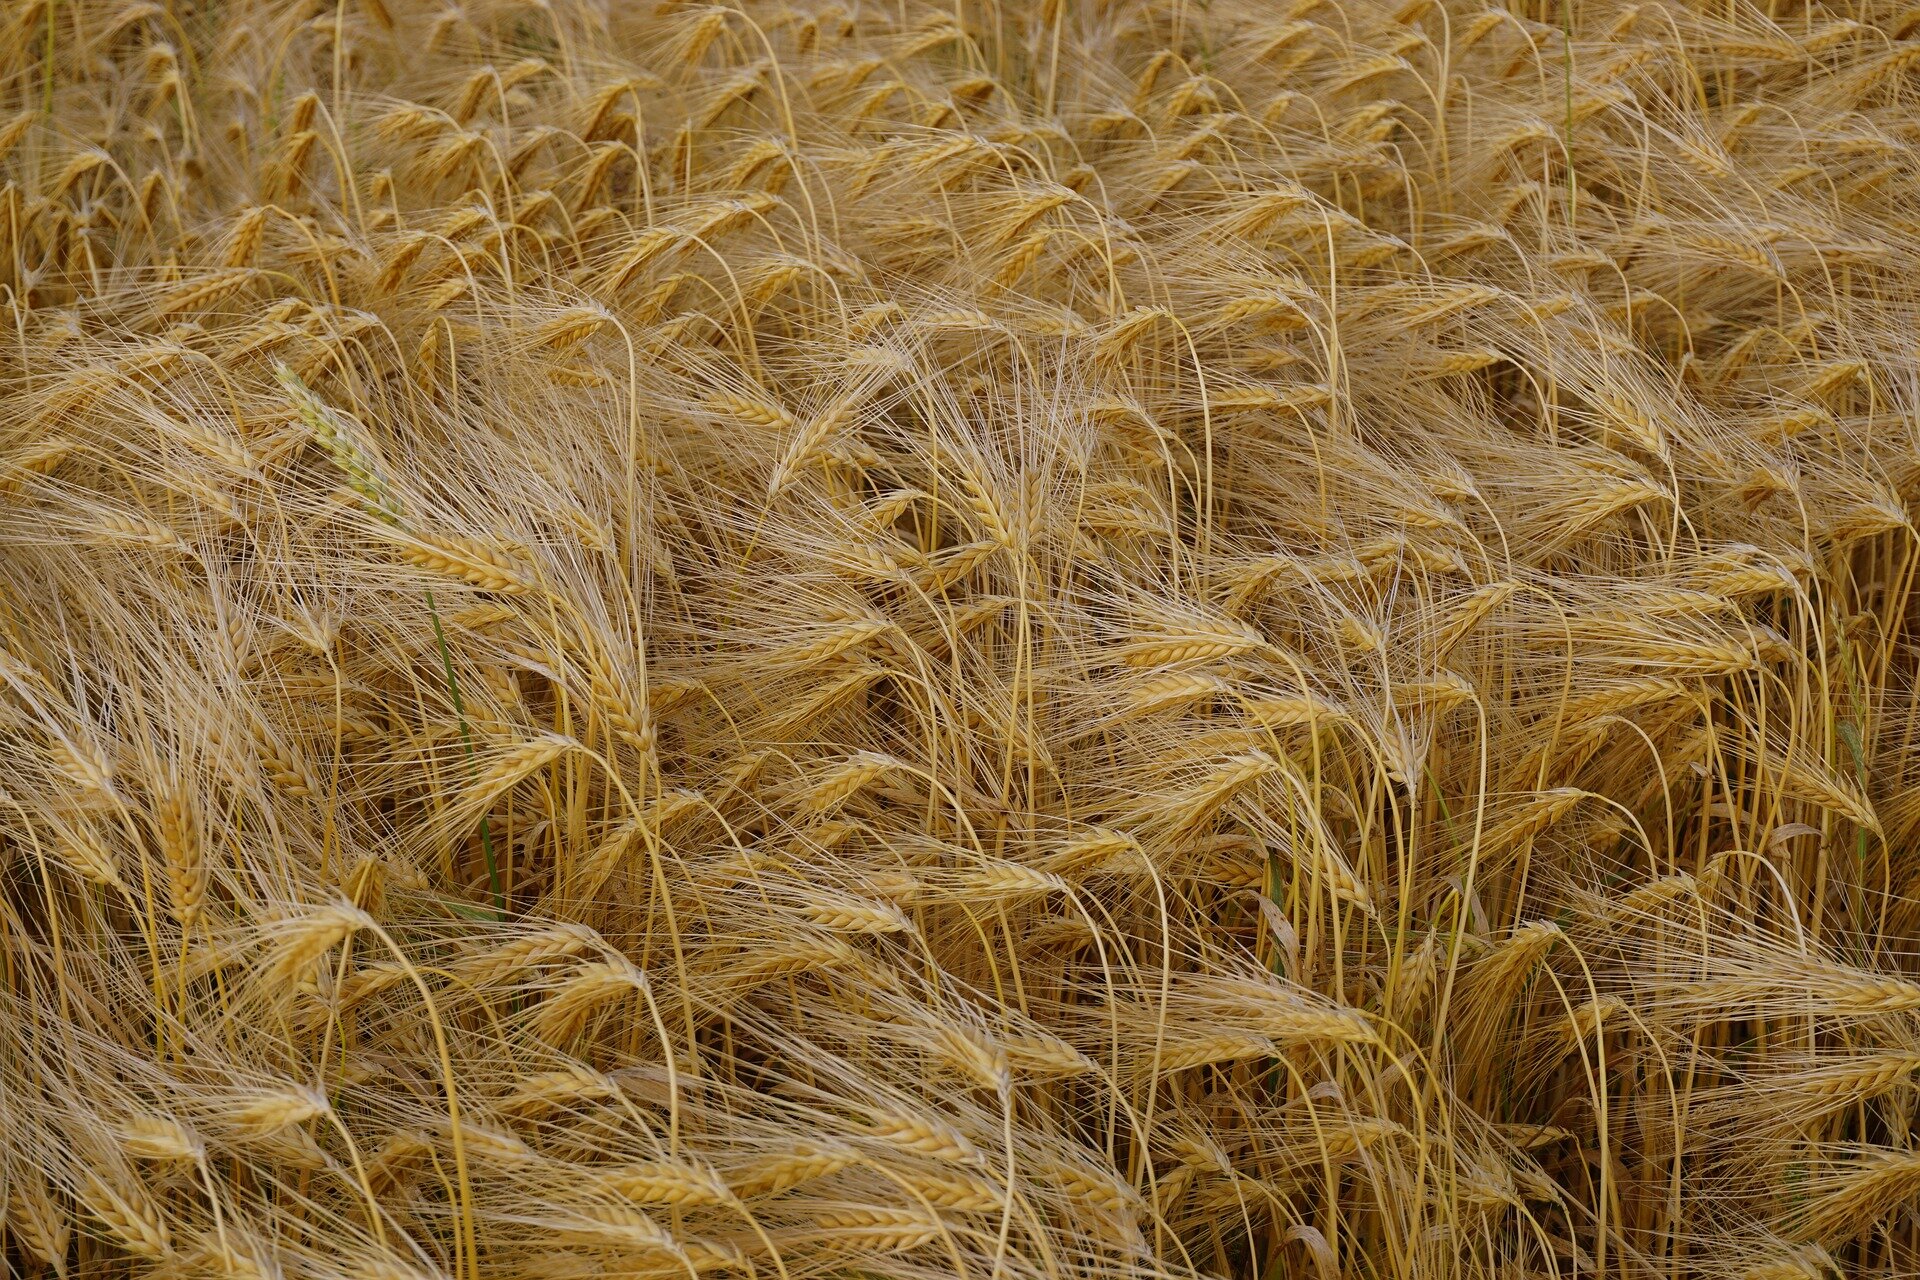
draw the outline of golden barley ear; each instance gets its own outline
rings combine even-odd
[[[166,882],[173,911],[182,926],[190,928],[201,914],[209,889],[209,871],[198,802],[179,781],[173,781],[156,800],[154,820],[166,872]]]

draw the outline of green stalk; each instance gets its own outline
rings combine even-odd
[[[319,399],[290,368],[280,363],[275,370],[277,379],[290,396],[301,417],[358,494],[368,514],[396,528],[405,529],[399,508],[372,461],[352,440],[353,424]],[[426,588],[424,594],[448,691],[457,717],[470,779],[475,776],[476,752],[461,693],[431,589]],[[506,905],[500,882],[489,819],[483,813],[480,820],[480,834],[496,920],[506,920]]]
[[[1569,227],[1574,227],[1576,219],[1577,190],[1572,153],[1572,136],[1575,129],[1572,74],[1574,57],[1571,42],[1572,24],[1572,0],[1562,0],[1563,60],[1564,86],[1566,117],[1564,144],[1566,153]]]
[[[469,725],[465,716],[464,705],[450,657],[450,653],[430,588],[425,590],[425,600],[430,616],[447,685],[456,713],[468,765],[469,777],[474,776],[475,750]],[[506,907],[500,883],[488,816],[482,813],[479,828],[491,896],[494,904],[496,920],[505,921]]]
[[[47,17],[43,63],[43,114],[51,117],[52,109],[54,70],[54,55],[56,38],[55,15],[57,0],[47,0]]]

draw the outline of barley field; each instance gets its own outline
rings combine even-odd
[[[1807,1280],[1920,1276],[1920,770],[1912,503],[1920,499],[1920,9],[1885,0],[854,0],[6,0],[0,24],[0,1245],[7,1277],[293,1280]]]

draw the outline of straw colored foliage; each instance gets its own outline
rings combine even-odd
[[[1920,451],[1920,12],[1898,0],[1563,0],[360,0],[8,0],[0,22],[0,1244],[7,1275],[305,1280],[1375,1278],[1706,1280],[1920,1275],[1920,707],[1913,622]]]

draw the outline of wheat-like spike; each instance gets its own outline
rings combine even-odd
[[[317,794],[320,788],[302,760],[286,748],[277,735],[264,723],[256,721],[249,726],[251,746],[261,768],[271,782],[291,799],[307,799]]]
[[[792,478],[819,456],[832,438],[866,397],[864,393],[857,392],[841,397],[815,418],[797,435],[776,467],[768,483],[769,496],[779,494]]]
[[[62,837],[54,846],[55,853],[75,874],[96,885],[113,888],[126,888],[113,855],[85,826],[76,826],[62,833]]]
[[[549,351],[564,352],[577,347],[591,338],[611,322],[612,317],[605,312],[593,307],[575,307],[559,313],[538,326],[532,335],[535,346]]]
[[[812,972],[836,969],[856,963],[860,954],[839,938],[797,939],[755,954],[727,973],[728,982],[741,990],[750,989],[774,980]]]
[[[361,431],[358,423],[320,400],[308,387],[297,371],[280,362],[275,367],[276,379],[292,401],[300,418],[345,476],[350,487],[360,495],[368,512],[388,524],[397,525],[399,518],[398,506],[369,455],[357,441]]]
[[[1137,685],[1128,690],[1128,702],[1132,710],[1142,713],[1182,708],[1228,694],[1232,687],[1219,677],[1203,672],[1170,673]]]
[[[335,990],[335,997],[341,1009],[350,1008],[358,1002],[376,997],[408,980],[408,973],[405,967],[393,962],[382,962],[355,969],[344,978]]]
[[[951,1125],[931,1116],[900,1113],[879,1113],[869,1125],[868,1132],[874,1138],[889,1145],[933,1159],[956,1164],[978,1165],[985,1159],[973,1143]]]
[[[1881,831],[1881,823],[1870,802],[1853,786],[1832,771],[1808,759],[1791,757],[1782,763],[1780,778],[1782,789],[1786,794],[1807,800],[1830,810],[1867,831],[1877,833]]]
[[[1508,817],[1485,833],[1482,845],[1483,854],[1502,851],[1529,840],[1557,822],[1588,797],[1589,793],[1578,788],[1557,788],[1529,797],[1518,805]]]
[[[87,175],[110,163],[111,157],[104,151],[94,148],[82,151],[69,160],[57,176],[50,189],[50,195],[55,199],[61,198]]]
[[[1325,719],[1339,719],[1347,714],[1339,704],[1312,693],[1266,695],[1245,698],[1237,703],[1251,719],[1266,728],[1276,728],[1309,725]]]
[[[1807,1244],[1745,1267],[1738,1274],[1741,1280],[1823,1280],[1827,1277],[1840,1273],[1840,1269],[1826,1250],[1815,1244]]]
[[[24,110],[17,113],[4,124],[0,126],[0,161],[10,154],[30,130],[40,115],[33,110]]]
[[[619,1086],[609,1077],[584,1065],[574,1064],[561,1069],[530,1074],[519,1079],[501,1105],[504,1110],[519,1114],[541,1114],[577,1104],[606,1100],[620,1096]]]
[[[1076,1076],[1096,1071],[1095,1065],[1086,1055],[1064,1040],[1050,1034],[1017,1034],[1002,1037],[1002,1044],[1010,1069],[1033,1078]]]
[[[1802,1008],[1812,1007],[1828,1018],[1868,1019],[1920,1009],[1920,985],[1897,978],[1880,977],[1834,966],[1787,963],[1782,967],[1792,975],[1792,981],[1804,989],[1796,1002]],[[1762,977],[1744,976],[1695,982],[1671,988],[1676,1013],[1700,1008],[1716,1011],[1765,1007],[1795,1000],[1785,995],[1779,982]]]
[[[99,513],[91,523],[90,533],[93,540],[102,544],[180,551],[186,551],[186,544],[172,527],[162,521],[130,513]]]
[[[383,292],[390,292],[396,289],[434,241],[426,233],[415,232],[403,237],[388,255],[377,282],[377,287]]]
[[[1864,974],[1845,974],[1823,979],[1818,988],[1818,995],[1836,1013],[1848,1016],[1869,1016],[1878,1014],[1908,1012],[1920,1008],[1920,983],[1898,978]]]
[[[1858,1234],[1862,1229],[1920,1195],[1920,1154],[1903,1150],[1868,1150],[1848,1163],[1837,1165],[1817,1182],[1811,1199],[1793,1213],[1802,1229],[1820,1239],[1838,1242]]]
[[[1553,1028],[1551,1033],[1556,1043],[1555,1058],[1574,1052],[1579,1045],[1593,1041],[1602,1036],[1610,1022],[1617,1025],[1627,1012],[1628,1005],[1619,996],[1605,995],[1584,1001],[1565,1014]]]
[[[1263,779],[1281,772],[1281,766],[1273,757],[1261,751],[1250,751],[1229,756],[1215,765],[1200,786],[1180,797],[1180,803],[1187,812],[1180,825],[1184,829],[1196,826],[1210,817],[1240,791]]]
[[[1764,566],[1732,568],[1712,575],[1703,584],[1706,591],[1723,598],[1736,600],[1758,594],[1775,594],[1792,590],[1796,584],[1793,575],[1786,570]]]
[[[415,534],[397,546],[398,554],[406,561],[434,572],[465,581],[478,588],[507,595],[525,594],[536,589],[534,583],[514,561],[493,545],[474,539],[423,534]]]
[[[269,963],[265,971],[266,976],[276,982],[285,982],[302,975],[322,956],[360,930],[371,926],[375,922],[364,912],[345,903],[316,908],[281,921],[274,930]]]
[[[1920,1083],[1920,1053],[1908,1049],[1869,1054],[1798,1072],[1781,1074],[1771,1082],[1804,1100],[1809,1111],[1825,1111],[1882,1095],[1900,1086]]]
[[[415,1131],[403,1131],[394,1134],[371,1154],[367,1162],[367,1171],[370,1184],[378,1188],[390,1188],[403,1184],[411,1170],[433,1150],[434,1144],[426,1133]]]
[[[1232,629],[1195,626],[1187,630],[1152,633],[1129,643],[1121,649],[1122,660],[1131,667],[1156,667],[1210,660],[1249,652],[1265,647],[1266,641],[1256,630],[1244,627]]]
[[[264,1091],[233,1099],[223,1113],[223,1123],[242,1139],[259,1140],[306,1123],[329,1110],[324,1098],[315,1092],[301,1089],[284,1088]]]
[[[805,789],[798,800],[802,811],[815,814],[826,814],[836,809],[876,780],[900,768],[900,762],[879,753],[861,752],[837,765]]]
[[[895,623],[883,618],[855,618],[821,629],[815,638],[778,651],[773,657],[782,665],[797,667],[812,666],[889,635],[897,630]]]
[[[838,932],[861,934],[880,934],[910,932],[914,926],[895,906],[836,897],[807,903],[801,907],[801,914],[818,926]]]
[[[792,416],[780,407],[765,400],[731,393],[717,393],[708,400],[708,406],[716,412],[753,426],[789,429],[793,424]]]
[[[1062,877],[1093,871],[1127,862],[1140,854],[1138,840],[1126,833],[1109,828],[1094,827],[1056,847],[1044,860],[1044,869]]]
[[[828,1177],[855,1164],[859,1156],[851,1148],[802,1142],[784,1154],[766,1158],[751,1165],[730,1180],[731,1191],[741,1199],[754,1199],[772,1196],[809,1182]]]
[[[252,267],[263,242],[269,211],[259,206],[243,211],[234,221],[228,233],[227,245],[222,257],[222,266],[231,269],[244,269]]]
[[[1852,93],[1857,98],[1864,98],[1875,90],[1882,82],[1903,74],[1920,62],[1920,42],[1907,41],[1881,57],[1856,74],[1852,87]],[[1823,41],[1823,47],[1832,40]]]
[[[655,727],[646,707],[636,707],[617,682],[617,677],[596,661],[588,661],[588,677],[594,706],[601,711],[615,731],[631,745],[642,752],[652,751],[656,740]],[[597,551],[606,548],[596,545]]]
[[[270,1261],[271,1252],[255,1239],[249,1239],[239,1231],[229,1230],[225,1232],[202,1232],[191,1248],[181,1251],[180,1264],[196,1273],[220,1274],[233,1277],[237,1280],[271,1280],[276,1270]]]
[[[608,1171],[600,1176],[601,1183],[614,1193],[640,1205],[671,1205],[681,1207],[731,1203],[734,1194],[713,1170],[682,1160],[656,1160]]]
[[[1490,1023],[1505,1020],[1511,1013],[1510,1003],[1514,994],[1528,982],[1551,948],[1566,936],[1558,926],[1535,920],[1516,929],[1473,962],[1462,983],[1460,1021],[1476,1031]]]
[[[1697,877],[1691,873],[1679,872],[1648,881],[1617,897],[1607,901],[1600,917],[1617,927],[1631,927],[1639,925],[1671,905],[1692,898],[1704,898],[1710,895],[1714,876]]]
[[[677,1261],[681,1252],[673,1234],[640,1209],[616,1203],[589,1202],[571,1210],[557,1225],[556,1234],[563,1240],[573,1240],[602,1245],[614,1245],[624,1250],[636,1249],[648,1253],[662,1254]]]
[[[1010,1060],[1004,1047],[980,1032],[959,1024],[944,1024],[933,1028],[928,1039],[929,1046],[937,1056],[979,1087],[996,1091],[1005,1087],[1010,1078]]]
[[[677,1241],[680,1256],[695,1273],[702,1274],[718,1271],[747,1271],[751,1258],[743,1246],[732,1241],[692,1238],[682,1238]]]
[[[30,1164],[9,1167],[7,1194],[4,1198],[5,1222],[12,1236],[41,1263],[55,1268],[57,1275],[65,1266],[71,1234],[71,1220],[54,1199],[41,1172]]]
[[[1158,1054],[1158,1065],[1162,1071],[1182,1071],[1204,1066],[1214,1066],[1274,1057],[1278,1052],[1274,1040],[1252,1032],[1222,1032],[1209,1035],[1169,1041]]]
[[[1409,1131],[1398,1123],[1386,1118],[1373,1116],[1353,1116],[1337,1126],[1331,1126],[1324,1139],[1327,1158],[1345,1159],[1385,1142],[1406,1137]]]
[[[577,747],[573,739],[560,735],[545,735],[511,749],[492,761],[474,779],[471,790],[476,799],[483,801],[495,798]]]
[[[537,1163],[538,1157],[532,1148],[518,1136],[510,1132],[470,1121],[462,1121],[462,1140],[465,1153],[471,1158],[487,1164],[511,1168],[523,1168]]]
[[[1145,1212],[1145,1206],[1137,1190],[1109,1171],[1087,1164],[1049,1159],[1043,1166],[1047,1180],[1066,1193],[1093,1205],[1106,1213],[1131,1219]]]
[[[81,739],[56,733],[51,736],[46,748],[47,761],[56,772],[89,795],[110,801],[115,795],[112,767],[102,753]]]
[[[946,591],[971,575],[1006,545],[996,540],[983,540],[950,547],[929,560],[914,572],[913,577],[921,590],[934,594]]]
[[[993,1213],[1001,1211],[1008,1200],[1003,1190],[985,1178],[961,1172],[936,1172],[915,1169],[902,1172],[902,1179],[916,1196],[935,1208],[965,1213]]]
[[[0,457],[0,493],[10,493],[20,488],[30,476],[51,475],[76,448],[72,441],[56,437],[25,446]]]
[[[476,605],[447,614],[447,621],[452,625],[479,632],[502,626],[517,619],[520,615],[512,608],[505,605],[488,603]]]
[[[1664,669],[1679,678],[1693,677],[1706,678],[1728,675],[1752,669],[1760,657],[1751,644],[1732,639],[1693,638],[1645,634],[1635,637],[1631,665]],[[1631,615],[1622,614],[1595,620],[1595,626],[1621,635],[1622,623],[1628,623]]]
[[[623,959],[582,963],[533,1012],[532,1025],[535,1033],[550,1043],[563,1045],[578,1036],[587,1022],[607,1003],[647,990],[646,977],[629,962]]]
[[[815,1226],[831,1238],[848,1242],[861,1250],[888,1253],[912,1250],[940,1237],[947,1229],[936,1219],[930,1219],[924,1211],[875,1207],[840,1210],[820,1214],[814,1220]]]
[[[1057,893],[1071,893],[1072,886],[1061,876],[1016,863],[1003,862],[984,865],[959,872],[954,879],[954,890],[962,895],[988,899],[1013,900],[1018,898]]]
[[[1014,531],[1017,524],[1010,516],[1006,507],[984,475],[976,468],[968,468],[963,472],[962,479],[968,508],[986,536],[986,541],[1001,548],[1013,548],[1016,544]]]
[[[155,802],[156,824],[173,910],[182,927],[191,927],[200,915],[207,895],[209,878],[197,808],[189,792],[179,785],[171,785]]]
[[[247,267],[232,267],[166,293],[158,300],[155,307],[157,316],[163,318],[211,306],[235,294],[256,279],[256,271]]]
[[[155,1261],[166,1259],[173,1253],[172,1233],[168,1221],[146,1188],[131,1176],[109,1177],[87,1169],[82,1175],[78,1197],[81,1204],[104,1228],[117,1245],[133,1255]]]
[[[1418,365],[1421,376],[1438,378],[1458,376],[1478,372],[1506,359],[1505,355],[1497,349],[1486,347],[1446,352]]]
[[[1355,1011],[1328,1009],[1275,1007],[1264,1010],[1257,1018],[1258,1031],[1282,1043],[1369,1043],[1377,1041],[1378,1035],[1362,1016]]]

